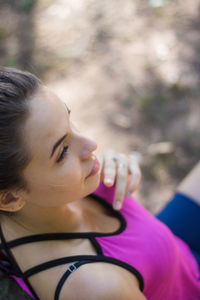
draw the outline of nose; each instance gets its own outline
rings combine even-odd
[[[81,155],[80,155],[82,160],[85,160],[89,158],[90,157],[91,157],[93,150],[94,152],[97,148],[97,143],[91,138],[87,138],[89,137],[85,138],[84,143],[82,147]]]

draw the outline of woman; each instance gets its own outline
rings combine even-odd
[[[200,287],[198,262],[188,245],[181,239],[172,234],[168,227],[150,214],[128,195],[137,188],[140,178],[140,171],[133,158],[122,155],[116,155],[112,150],[99,157],[100,165],[94,153],[97,147],[96,143],[79,132],[70,119],[70,112],[66,105],[61,101],[33,75],[13,69],[0,68],[0,189],[1,231],[2,268],[11,274],[34,299],[54,299],[64,300],[68,299],[135,300],[149,299],[190,300],[200,299]],[[160,215],[160,219],[173,214],[167,206]],[[185,201],[194,205],[199,217],[200,213],[199,206],[187,198]],[[188,194],[193,198],[199,198],[199,190],[196,195]]]

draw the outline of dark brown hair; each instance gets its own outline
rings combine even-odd
[[[29,103],[31,98],[37,90],[41,83],[39,79],[30,73],[17,70],[13,68],[0,67],[0,192],[11,189],[27,189],[27,185],[22,174],[23,169],[26,167],[30,160],[30,155],[26,149],[25,142],[22,137],[23,128],[30,112],[30,107]]]

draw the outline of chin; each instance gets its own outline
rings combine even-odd
[[[87,194],[84,196],[86,196],[94,192],[98,187],[100,183],[100,174],[96,174],[95,176],[91,176],[91,179],[90,177],[85,180],[89,180],[88,181],[90,180],[90,184],[89,182],[88,184]]]

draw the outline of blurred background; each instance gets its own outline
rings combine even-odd
[[[38,76],[66,102],[72,111],[72,119],[80,130],[97,140],[99,152],[110,148],[126,153],[137,151],[141,153],[143,158],[141,164],[143,175],[142,183],[135,196],[151,213],[156,213],[172,195],[178,183],[200,158],[200,41],[200,1],[196,0],[175,1],[165,0],[54,0],[0,0],[0,65],[15,67],[33,72]],[[17,285],[0,274],[0,299],[31,299],[19,290]]]

